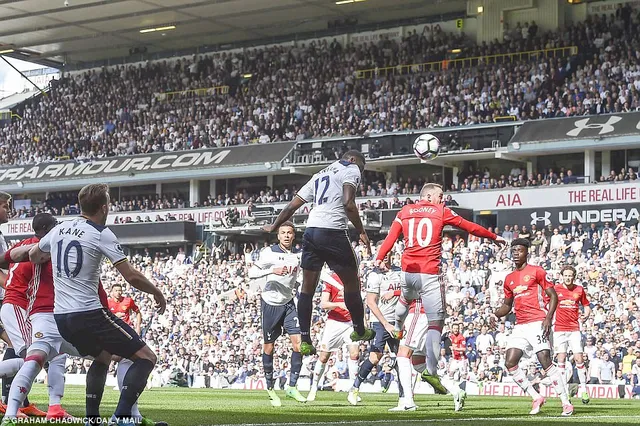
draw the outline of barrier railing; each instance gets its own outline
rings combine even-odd
[[[228,94],[229,90],[229,86],[225,85],[223,86],[219,86],[208,88],[203,88],[180,91],[176,91],[160,93],[155,94],[156,99],[163,101],[165,100],[168,101],[172,99],[177,96],[184,97],[191,96],[195,96],[199,97],[204,96],[209,96],[223,94]]]
[[[551,57],[555,58],[576,55],[578,51],[577,46],[566,47],[511,53],[445,60],[415,64],[400,65],[389,67],[356,70],[356,78],[361,79],[365,79],[379,76],[398,75],[417,74],[432,71],[439,71],[444,69],[457,68],[470,68],[483,63],[487,64],[504,63],[516,61],[536,59],[542,57]]]

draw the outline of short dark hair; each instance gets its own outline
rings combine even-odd
[[[530,248],[530,244],[531,245],[529,240],[524,238],[515,238],[511,243],[511,247],[520,246],[522,246],[528,249]]]
[[[32,227],[35,234],[40,237],[45,235],[51,229],[57,225],[57,221],[54,216],[48,213],[39,213],[32,219]]]
[[[572,266],[570,265],[566,265],[562,267],[560,272],[562,273],[567,270],[569,270],[573,272],[574,276],[577,275],[576,269]]]
[[[348,150],[342,157],[342,159],[347,160],[354,158],[359,159],[363,164],[367,162],[364,156],[360,151],[356,150]]]
[[[283,227],[291,227],[294,231],[295,233],[295,226],[293,222],[291,221],[285,221],[285,222],[281,224],[278,228],[278,230]]]
[[[12,198],[11,194],[8,193],[3,191],[0,191],[0,202],[9,202]]]
[[[103,205],[107,205],[108,203],[109,185],[100,183],[102,184],[90,184],[83,187],[78,194],[78,200],[83,214],[93,215],[97,213]]]
[[[117,287],[123,288],[123,286],[121,284],[117,283],[116,283],[111,286],[111,290],[112,290]]]

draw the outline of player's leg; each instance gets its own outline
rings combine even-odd
[[[261,299],[262,328],[263,330],[263,345],[262,362],[265,375],[265,379],[267,386],[267,390],[272,406],[277,407],[281,406],[281,402],[274,389],[275,381],[273,376],[274,372],[274,363],[273,356],[275,340],[282,334],[282,324],[285,312],[283,307],[270,305]]]
[[[584,350],[582,342],[582,334],[578,331],[570,332],[569,341],[569,345],[574,355],[574,360],[579,381],[579,391],[583,404],[588,404],[590,399],[587,391],[586,384],[587,380],[586,375],[586,369],[584,363]]]
[[[303,282],[298,297],[297,310],[298,314],[301,338],[301,347],[300,351],[302,355],[310,355],[315,353],[315,349],[313,345],[310,333],[311,323],[313,312],[313,298],[317,288],[321,271],[324,265],[324,260],[319,254],[319,250],[315,240],[317,232],[315,228],[308,228],[303,235],[303,250],[301,260],[301,266],[303,270]]]
[[[402,331],[409,312],[409,306],[415,299],[419,299],[417,290],[415,286],[417,285],[421,285],[421,283],[415,279],[415,274],[410,274],[403,272],[401,274],[402,279],[401,282],[401,295],[395,309],[395,321],[394,325],[396,332],[396,337],[402,337]]]
[[[133,364],[131,360],[117,356],[113,356],[111,361],[117,362],[116,375],[118,386],[119,391],[122,391],[125,376],[129,369]],[[132,407],[132,416],[137,419],[143,419],[139,409],[137,401]]]
[[[313,374],[310,386],[310,391],[307,397],[307,403],[315,400],[318,388],[320,386],[323,384],[325,375],[326,365],[330,357],[331,353],[324,351],[320,351],[315,365]]]
[[[23,404],[31,389],[33,383],[47,361],[51,350],[49,346],[40,342],[35,342],[29,349],[25,358],[25,362],[13,379],[8,398],[5,418],[12,419],[17,418],[19,409]]]
[[[375,339],[372,345],[368,356],[359,367],[352,388],[359,389],[362,382],[366,380],[375,365],[378,365],[382,357],[382,356],[386,342],[385,334],[386,332],[380,323],[373,323],[373,328],[376,334]]]
[[[350,340],[350,336],[351,332],[347,331],[344,336],[343,340],[347,344],[347,348],[349,353],[349,358],[347,362],[348,366],[349,376],[349,381],[355,382],[358,372],[359,349],[359,345],[357,343]],[[347,399],[353,405],[355,405],[362,400],[359,395],[359,389],[352,387],[349,392]]]
[[[0,364],[0,377],[2,377],[2,400],[4,404],[7,401],[13,378],[25,362],[23,360],[31,335],[31,330],[29,321],[25,311],[20,307],[7,302],[0,309],[0,318],[2,321],[0,336],[8,345],[4,355],[3,360]],[[25,408],[30,405],[27,397],[25,400]],[[4,412],[5,406],[0,406],[0,411]]]
[[[49,405],[46,415],[47,419],[59,419],[68,418],[72,417],[61,407],[61,400],[64,395],[65,378],[64,377],[66,366],[67,354],[62,354],[55,357],[49,361],[49,365],[47,373],[49,400]]]
[[[290,373],[289,386],[286,392],[286,396],[302,403],[306,402],[306,398],[301,395],[297,388],[297,384],[302,366],[302,356],[300,352],[301,340],[299,321],[295,305],[292,299],[291,301],[284,306],[283,327],[287,334],[289,335],[292,346],[292,351],[290,363],[291,368]]]
[[[549,377],[554,388],[562,402],[563,407],[562,416],[568,416],[572,415],[574,409],[568,397],[568,394],[566,382],[564,375],[564,370],[562,371],[555,365],[553,363],[550,349],[537,350],[537,357],[542,366],[547,377]]]
[[[397,354],[397,363],[398,381],[399,385],[403,390],[403,395],[399,399],[397,407],[392,408],[388,411],[413,411],[417,408],[414,401],[413,396],[412,375],[411,358],[413,353],[413,349],[404,345],[400,345]]]

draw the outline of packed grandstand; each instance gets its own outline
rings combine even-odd
[[[505,27],[502,41],[475,43],[472,37],[426,25],[423,33],[411,32],[402,37],[355,45],[324,40],[201,55],[64,74],[48,88],[48,94],[26,102],[17,108],[20,118],[0,127],[0,161],[5,167],[68,161],[89,162],[115,157],[296,141],[322,144],[323,138],[360,136],[370,138],[392,132],[447,129],[453,132],[479,124],[489,126],[505,117],[512,126],[531,120],[636,112],[640,106],[640,12],[627,6],[610,15],[594,15],[556,30],[540,30],[534,21]],[[202,231],[200,242],[167,247],[131,245],[129,259],[167,295],[168,311],[158,316],[150,298],[130,288],[107,263],[101,279],[107,291],[115,284],[121,284],[142,311],[142,336],[159,357],[152,379],[152,386],[240,387],[264,377],[261,361],[260,289],[248,277],[253,252],[268,243],[266,235],[243,233],[244,224],[227,222]],[[629,211],[589,220],[552,221],[551,205],[535,205],[524,213],[488,225],[508,241],[524,237],[532,242],[531,264],[543,266],[556,281],[564,264],[576,266],[578,283],[586,289],[594,314],[582,323],[590,384],[629,385],[634,396],[640,395],[640,245],[637,218]],[[448,331],[453,323],[461,324],[466,341],[470,383],[508,381],[505,366],[506,339],[514,325],[511,317],[500,330],[487,329],[486,316],[501,304],[503,279],[513,267],[509,252],[488,241],[448,232],[443,244],[443,274],[446,282],[447,320],[443,342],[443,369],[451,355]],[[620,168],[602,154],[596,175],[579,161],[579,171],[573,172],[577,162],[536,154],[538,161],[479,161],[467,158],[439,177],[447,189],[447,204],[476,212],[481,209],[465,200],[469,193],[524,189],[537,190],[536,197],[565,186],[580,188],[587,183],[633,185],[637,180],[638,154],[629,149]],[[182,188],[114,196],[111,207],[118,224],[177,220],[175,211],[218,208],[227,217],[229,207],[267,207],[290,201],[304,180],[262,181],[245,185],[227,181],[225,189],[194,197],[185,176]],[[367,171],[358,190],[361,212],[396,210],[415,199],[423,184],[434,180],[413,164],[408,176],[397,164],[393,170]],[[14,206],[13,219],[26,220],[43,211],[62,217],[78,215],[77,190],[52,188]],[[323,388],[338,390],[339,379],[349,378],[346,351],[333,354]],[[290,342],[283,340],[276,345],[275,368],[279,379],[289,376]],[[353,242],[363,282],[372,269],[372,254],[362,245]],[[325,316],[316,302],[312,334],[319,335]],[[391,373],[382,363],[371,372],[370,384]],[[307,356],[301,376],[311,376],[316,359]],[[69,373],[86,373],[86,364],[70,360]],[[403,246],[398,242],[393,251],[394,264],[399,264]],[[381,240],[389,227],[382,223],[374,239]],[[360,362],[368,355],[368,345],[360,344]],[[405,66],[438,62],[438,67]],[[519,206],[513,197],[502,207]],[[541,376],[535,362],[529,374]],[[451,49],[463,52],[452,58]],[[464,58],[477,58],[465,65]]]

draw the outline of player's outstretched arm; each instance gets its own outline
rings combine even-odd
[[[50,253],[44,251],[40,248],[39,244],[35,244],[29,251],[29,261],[35,264],[40,264],[48,262],[50,259]]]
[[[361,220],[358,207],[355,201],[356,195],[356,187],[348,182],[343,185],[342,203],[349,220],[354,226],[359,234],[360,240],[372,253],[370,242]]]
[[[448,207],[444,207],[444,224],[457,227],[473,235],[478,237],[491,239],[501,244],[507,243],[505,239],[501,237],[481,226],[473,222],[467,220],[461,217]]]
[[[290,219],[296,211],[306,203],[306,201],[297,195],[281,210],[281,211],[275,221],[272,225],[266,225],[262,227],[263,231],[271,233],[279,228],[282,224]]]
[[[376,255],[375,264],[376,267],[380,267],[387,255],[391,250],[398,239],[402,232],[402,222],[397,216],[391,226],[387,236],[383,242],[380,246]]]
[[[8,269],[11,263],[29,262],[29,251],[36,245],[35,243],[26,245],[18,246],[8,250],[0,260],[0,268],[4,269]]]
[[[153,295],[158,306],[158,310],[160,314],[164,313],[166,306],[166,301],[161,291],[152,283],[139,271],[132,266],[126,258],[124,260],[119,262],[115,266],[118,271],[129,284],[139,290]]]

